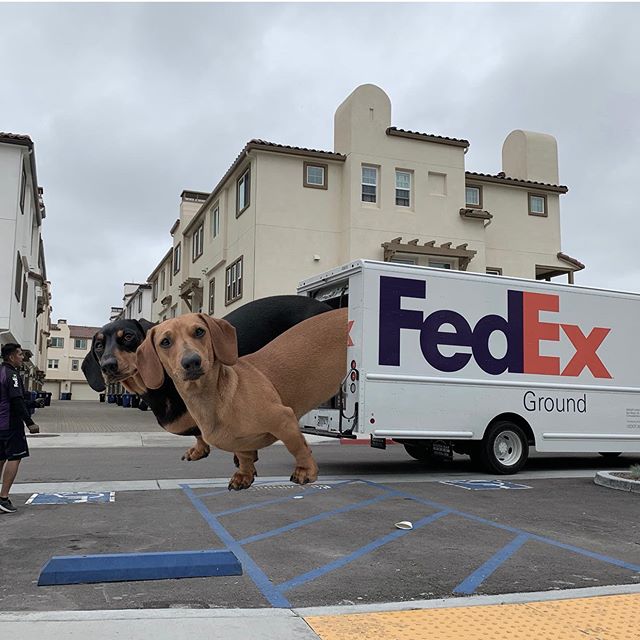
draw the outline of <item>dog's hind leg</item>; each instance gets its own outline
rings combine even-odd
[[[234,461],[238,459],[238,469],[231,478],[228,485],[228,490],[239,490],[249,488],[253,482],[257,473],[253,462],[257,460],[257,451],[234,452]]]
[[[196,436],[196,441],[195,445],[187,450],[184,454],[181,459],[183,460],[192,461],[198,460],[204,458],[208,456],[210,452],[210,446],[203,440],[201,436]]]
[[[300,430],[299,423],[290,407],[280,405],[273,415],[269,415],[269,432],[275,437],[282,441],[288,450],[295,458],[296,466],[289,480],[298,484],[304,484],[315,482],[318,476],[318,467],[313,457],[309,446]]]

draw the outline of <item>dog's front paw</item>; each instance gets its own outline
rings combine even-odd
[[[294,471],[290,478],[292,482],[303,485],[309,483],[316,482],[318,475],[318,469],[316,465],[314,468],[302,467],[297,466]]]
[[[254,480],[255,473],[248,474],[237,471],[231,478],[228,485],[228,490],[234,490],[238,491],[240,490],[249,488],[252,484]]]
[[[210,447],[205,444],[202,446],[197,445],[188,449],[183,455],[181,459],[188,461],[194,461],[205,458],[209,455],[210,451]]]

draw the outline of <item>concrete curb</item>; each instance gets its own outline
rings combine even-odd
[[[621,478],[615,474],[620,472],[597,471],[593,482],[598,485],[614,489],[630,492],[640,493],[640,481],[622,478]]]

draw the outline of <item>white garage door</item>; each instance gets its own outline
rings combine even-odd
[[[59,400],[60,387],[60,383],[51,381],[45,381],[43,385],[43,391],[52,393],[51,400]]]
[[[92,389],[87,383],[77,383],[75,382],[71,384],[71,400],[91,400],[98,401],[100,395]]]

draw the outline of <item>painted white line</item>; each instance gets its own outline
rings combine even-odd
[[[179,489],[183,483],[194,487],[228,487],[229,477],[218,478],[162,479],[127,481],[63,482],[55,483],[18,483],[13,485],[13,493],[25,494],[37,492],[44,493],[94,491],[126,491],[171,490]],[[501,477],[495,478],[491,476],[479,473],[459,473],[381,474],[368,474],[329,476],[320,476],[320,482],[335,482],[363,478],[369,481],[383,484],[414,483],[432,483],[447,480],[464,480],[477,479],[487,481],[505,479]],[[597,469],[564,470],[521,472],[514,478],[521,480],[565,479],[594,478]],[[260,476],[260,483],[290,483],[289,476]]]

